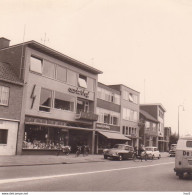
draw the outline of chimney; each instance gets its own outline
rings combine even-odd
[[[1,37],[0,40],[0,50],[5,48],[9,47],[10,40],[7,39],[3,37]]]

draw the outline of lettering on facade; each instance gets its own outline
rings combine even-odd
[[[96,126],[97,128],[108,129],[110,130],[110,126],[108,125],[102,124],[98,124],[97,122]]]
[[[38,118],[30,117],[26,117],[25,121],[28,122],[35,123],[48,124],[55,125],[66,126],[67,125],[66,122],[62,121],[60,121],[49,119]]]
[[[86,120],[97,121],[98,119],[98,115],[90,112],[88,113],[84,112],[80,112],[82,113],[76,115],[76,119],[82,119]]]
[[[87,92],[83,89],[75,88],[77,89],[72,88],[68,88],[68,90],[71,94],[72,93],[83,96],[87,98],[89,97],[89,93],[87,90]]]

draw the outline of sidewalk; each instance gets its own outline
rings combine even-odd
[[[0,167],[19,166],[29,166],[42,165],[61,164],[73,164],[77,163],[96,162],[103,162],[108,161],[102,157],[104,156],[102,155],[91,155],[85,156],[81,155],[78,157],[75,156],[75,154],[71,154],[68,156],[62,155],[58,156],[54,155],[24,155],[6,156],[0,156]],[[167,157],[170,155],[166,152],[162,152],[161,155],[162,158]]]

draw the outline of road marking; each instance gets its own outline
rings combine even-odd
[[[77,173],[73,173],[58,175],[45,176],[35,177],[22,178],[8,179],[0,180],[0,184],[13,183],[25,181],[42,180],[47,179],[63,177],[75,176],[82,175],[90,174],[101,173],[108,172],[119,171],[133,169],[140,168],[155,167],[153,166],[167,165],[175,163],[173,162],[169,162],[167,163],[156,164],[150,165],[141,166],[131,167],[121,168],[115,169],[111,169],[96,171],[87,172]]]

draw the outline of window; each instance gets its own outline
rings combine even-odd
[[[150,128],[150,123],[151,122],[147,121],[145,123],[145,128],[148,129]]]
[[[8,87],[0,86],[0,105],[3,105],[8,106],[9,94],[9,88]]]
[[[68,81],[67,80],[67,70],[64,68],[60,66],[57,66],[57,80],[64,82]]]
[[[127,91],[123,91],[123,98],[124,100],[128,100],[128,95],[129,95]]]
[[[42,73],[42,68],[43,60],[41,59],[39,59],[35,57],[31,56],[30,61],[30,70],[38,73]]]
[[[191,147],[192,149],[192,141],[187,141],[186,144],[187,147]]]
[[[133,119],[136,123],[138,118],[137,115],[137,111],[134,111],[134,114]]]
[[[87,77],[83,76],[84,75],[79,75],[78,82],[78,84],[80,87],[87,88]]]
[[[85,100],[82,100],[78,99],[77,102],[77,113],[79,114],[81,112],[89,112],[89,102]]]
[[[125,126],[123,126],[123,132],[121,133],[125,134]]]
[[[51,78],[55,78],[55,65],[52,63],[44,60],[43,66],[43,70],[42,74],[46,76]]]
[[[0,129],[0,144],[7,144],[8,130],[4,129]]]
[[[54,107],[54,108],[64,110],[74,111],[74,107],[75,99],[74,97],[67,94],[64,94],[59,92],[55,92]]]
[[[129,101],[132,102],[133,102],[133,94],[130,93],[129,96]]]
[[[77,86],[77,74],[73,71],[67,69],[67,83],[74,86]]]
[[[42,88],[41,91],[40,101],[40,105],[39,110],[47,112],[50,112],[52,97],[52,91],[47,89]]]

